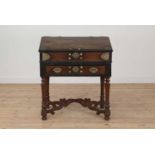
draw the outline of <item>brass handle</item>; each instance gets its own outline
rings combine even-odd
[[[102,56],[100,56],[102,60],[108,61],[110,57],[109,53],[107,52],[102,54],[100,55]]]
[[[50,59],[50,55],[47,53],[42,53],[42,61],[45,61]]]
[[[53,72],[57,73],[61,73],[62,72],[62,68],[58,67],[55,67],[53,70]]]
[[[89,68],[89,71],[92,73],[97,73],[98,72],[98,68],[94,67],[90,67],[92,68]]]

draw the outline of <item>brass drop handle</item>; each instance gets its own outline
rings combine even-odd
[[[50,59],[50,55],[47,53],[42,53],[42,61],[45,61]]]
[[[94,67],[90,67],[89,70],[92,74],[93,72],[93,74],[98,72],[98,68]]]
[[[53,72],[58,74],[59,73],[63,72],[62,71],[62,68],[58,67],[54,67],[56,68],[53,68]]]
[[[109,61],[110,56],[108,52],[104,53],[102,53],[100,57],[101,57],[101,59],[105,61]]]

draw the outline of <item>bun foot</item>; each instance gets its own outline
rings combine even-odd
[[[42,120],[47,120],[47,114],[45,108],[42,108],[41,114],[42,116]]]
[[[105,116],[104,118],[105,120],[109,120],[111,118],[109,116]]]
[[[56,113],[53,111],[49,112],[53,115]]]
[[[100,115],[100,112],[98,111],[97,110],[96,115]]]
[[[42,116],[42,120],[47,120],[47,116]]]

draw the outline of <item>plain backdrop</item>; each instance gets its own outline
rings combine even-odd
[[[0,26],[0,83],[40,83],[39,64],[39,55],[38,50],[41,36],[108,36],[110,37],[113,50],[112,74],[111,83],[154,83],[155,81],[155,26],[117,26],[87,25],[81,26],[83,25],[64,25],[58,26],[54,25],[50,26],[41,26],[37,25],[23,26],[13,26]],[[56,78],[51,78],[51,83],[99,83],[99,77],[58,77]]]

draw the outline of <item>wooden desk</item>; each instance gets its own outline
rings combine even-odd
[[[96,111],[96,115],[97,114],[103,113],[105,120],[109,120],[110,114],[109,94],[110,90],[110,84],[111,68],[112,52],[112,48],[108,37],[42,37],[39,50],[40,54],[40,75],[42,79],[42,85],[41,83],[42,91],[42,112],[41,110],[42,119],[45,120],[47,119],[47,113],[54,114],[56,110],[59,110],[73,102],[80,103],[82,106],[87,107],[91,110]],[[90,101],[92,100],[87,98],[81,99],[83,98],[73,99],[67,99],[67,97],[58,101],[50,101],[49,96],[49,78],[53,76],[89,76],[91,79],[91,76],[100,76],[101,82],[100,81],[101,86],[101,90],[100,101]]]

